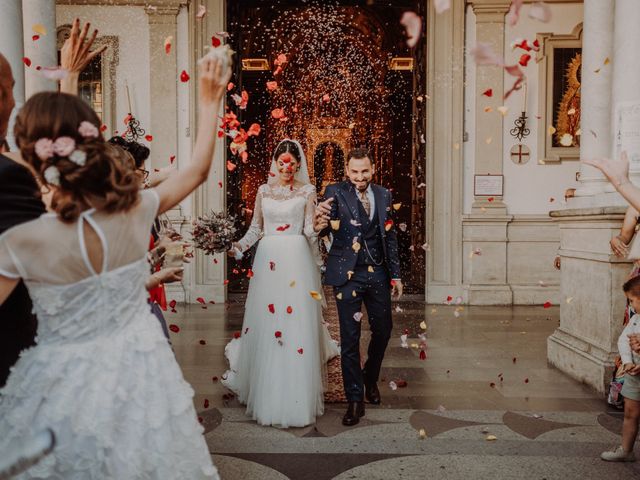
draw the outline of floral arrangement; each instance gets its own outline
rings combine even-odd
[[[213,212],[209,215],[199,217],[194,221],[192,233],[193,240],[195,247],[202,250],[208,255],[224,252],[230,249],[237,230],[235,226],[235,217],[226,214],[222,212],[219,213]]]

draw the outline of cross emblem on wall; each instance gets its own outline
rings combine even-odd
[[[518,165],[524,164],[528,162],[530,158],[530,150],[526,145],[522,144],[517,144],[512,147],[510,151],[510,157],[513,162]]]

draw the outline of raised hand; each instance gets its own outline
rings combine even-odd
[[[92,34],[87,40],[87,36],[91,23],[87,23],[80,29],[80,21],[77,17],[73,22],[70,36],[65,42],[61,50],[61,67],[68,71],[68,75],[61,81],[61,92],[77,95],[78,79],[80,74],[94,58],[101,54],[106,50],[107,46],[103,46],[91,52],[91,48],[99,32],[95,28]]]
[[[199,62],[200,101],[205,104],[208,104],[220,101],[226,92],[227,85],[231,76],[231,69],[226,62],[214,55],[208,54],[202,58]]]
[[[613,185],[617,189],[629,182],[629,161],[626,151],[623,151],[619,160],[614,160],[607,158],[586,159],[581,161],[584,163],[595,167],[602,171],[607,178]]]
[[[333,196],[324,201],[319,203],[316,207],[314,214],[314,231],[319,232],[328,227],[330,218],[331,208],[332,203],[334,200]]]
[[[636,353],[640,354],[640,334],[632,334],[628,336],[630,340],[629,339],[631,349]]]

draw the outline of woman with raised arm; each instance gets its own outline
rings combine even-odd
[[[140,191],[138,178],[117,149],[106,143],[100,132],[100,120],[85,102],[66,93],[40,92],[27,101],[16,119],[15,136],[23,158],[52,190],[52,212],[8,230],[0,236],[0,305],[4,302],[21,278],[28,287],[39,320],[37,345],[22,353],[0,395],[0,457],[14,441],[50,427],[57,439],[54,452],[19,478],[106,479],[187,479],[218,478],[193,407],[193,390],[185,381],[159,325],[146,303],[145,282],[149,274],[146,256],[152,222],[157,215],[175,206],[208,177],[216,139],[216,124],[230,72],[229,61],[222,49],[217,49],[200,61],[199,129],[192,162],[156,188]]]

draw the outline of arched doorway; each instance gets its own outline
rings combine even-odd
[[[247,90],[250,99],[247,108],[238,112],[243,124],[260,123],[263,131],[250,152],[249,161],[228,174],[227,203],[229,210],[249,219],[246,208],[251,209],[258,186],[265,182],[273,149],[284,138],[293,138],[300,141],[306,153],[310,175],[320,195],[327,182],[343,179],[344,159],[352,147],[367,147],[371,153],[376,166],[375,182],[393,190],[394,202],[402,205],[396,213],[402,270],[409,291],[424,293],[425,253],[421,247],[425,242],[425,202],[424,189],[425,159],[424,136],[425,121],[424,94],[426,70],[423,44],[409,51],[399,17],[409,8],[423,15],[424,2],[408,1],[401,5],[374,3],[362,5],[349,1],[334,0],[325,2],[277,0],[264,9],[264,3],[256,0],[234,0],[227,2],[227,18],[229,41],[237,56],[236,71],[232,80],[238,89]],[[395,68],[397,58],[405,59],[411,68]],[[233,265],[229,271],[230,287],[234,288]],[[282,109],[283,116],[276,118],[272,113],[274,109]],[[276,82],[276,88],[267,88],[267,82]],[[286,55],[284,64],[277,58]]]

